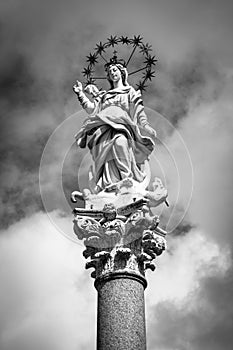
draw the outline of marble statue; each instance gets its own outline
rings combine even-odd
[[[82,107],[87,113],[87,117],[80,130],[74,137],[79,148],[88,148],[92,156],[93,164],[89,173],[89,188],[75,191],[71,195],[71,200],[75,203],[78,199],[84,201],[84,207],[74,209],[74,232],[80,240],[84,239],[86,249],[83,254],[88,260],[86,267],[95,269],[91,276],[98,280],[112,273],[116,274],[126,271],[143,279],[147,268],[154,270],[153,259],[161,254],[166,248],[165,231],[159,227],[159,217],[153,214],[151,208],[167,202],[168,193],[160,179],[156,177],[148,189],[150,179],[149,158],[154,149],[156,138],[156,132],[150,125],[144,109],[140,88],[143,89],[145,81],[154,75],[151,66],[155,63],[155,59],[148,52],[151,46],[142,44],[139,37],[135,37],[130,41],[126,38],[110,37],[109,43],[97,45],[99,56],[105,60],[105,66],[106,77],[110,86],[108,91],[98,89],[91,78],[85,88],[80,81],[76,81],[73,89]],[[144,79],[138,86],[138,90],[129,84],[127,64],[138,47],[144,53],[146,66],[130,74],[145,70]],[[133,43],[133,50],[126,64],[118,58],[115,51],[113,57],[108,61],[101,55],[107,47],[113,46],[118,42],[125,44]],[[87,57],[89,64],[84,70],[89,79],[94,66],[97,61],[97,53]],[[91,95],[89,99],[86,94]]]
[[[82,128],[76,135],[76,143],[82,148],[88,146],[94,162],[94,168],[92,172],[92,177],[95,185],[94,192],[97,193],[109,186],[122,180],[130,177],[140,183],[145,179],[146,175],[142,168],[143,165],[154,148],[154,143],[156,136],[156,131],[150,126],[145,113],[140,90],[136,91],[133,87],[129,85],[127,79],[128,75],[127,70],[121,63],[111,63],[106,65],[106,74],[111,88],[107,91],[100,91],[93,85],[89,86],[84,90],[94,95],[94,100],[90,101],[85,94],[81,82],[77,81],[73,88],[82,106],[89,115]]]

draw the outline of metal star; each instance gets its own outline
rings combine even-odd
[[[111,37],[107,39],[108,41],[108,46],[112,46],[113,47],[118,44],[119,38],[118,40],[117,36],[112,36],[111,34]]]
[[[143,76],[144,79],[146,80],[150,80],[151,81],[154,76],[155,78],[155,71],[151,71],[150,67],[149,69],[147,69]]]
[[[152,45],[150,45],[147,43],[145,44],[141,44],[140,46],[141,50],[138,52],[148,55],[149,52],[152,51]]]
[[[89,77],[93,72],[90,66],[86,67],[88,68],[84,68],[82,73],[84,77],[87,76],[85,77]]]
[[[131,39],[131,43],[135,44],[134,45],[134,46],[138,46],[142,43],[142,39],[143,39],[139,34],[138,36],[134,36],[134,37],[135,38]]]
[[[87,62],[91,63],[89,64],[92,65],[93,65],[98,62],[97,59],[96,53],[92,54],[90,52],[90,55],[85,57],[87,57]]]
[[[104,52],[105,52],[105,44],[101,44],[103,43],[101,42],[98,44],[97,44],[95,49],[97,54],[101,54],[100,55]]]
[[[130,40],[127,36],[123,37],[125,36],[121,36],[119,39],[119,42],[123,43],[121,44],[126,44],[126,45],[130,44]]]
[[[146,86],[144,81],[141,81],[136,85],[138,89],[142,92],[142,91],[146,91],[145,90],[147,86]]]
[[[147,66],[155,65],[157,61],[155,58],[155,56],[148,55],[146,58],[147,59],[143,62],[147,64]]]

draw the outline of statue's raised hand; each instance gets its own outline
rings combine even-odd
[[[82,83],[77,80],[75,84],[73,86],[73,90],[76,94],[80,94],[83,90],[83,88]]]

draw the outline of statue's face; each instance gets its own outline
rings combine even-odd
[[[109,67],[108,72],[109,79],[114,82],[119,82],[117,81],[122,80],[121,73],[121,72],[117,66],[113,65]]]

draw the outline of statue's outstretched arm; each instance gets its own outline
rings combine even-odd
[[[156,131],[151,127],[149,123],[146,115],[144,111],[145,110],[142,110],[138,118],[139,124],[150,137],[154,140],[156,139],[157,135]]]
[[[82,107],[88,114],[92,114],[94,112],[95,106],[94,102],[92,102],[88,99],[83,91],[82,83],[78,81],[75,82],[77,83],[73,86],[73,90],[77,96],[78,99]]]
[[[133,88],[132,91],[132,100],[133,110],[134,116],[135,114],[137,118],[137,122],[140,127],[143,128],[147,135],[151,137],[154,141],[156,138],[156,132],[150,125],[146,114],[144,110],[144,107],[143,102],[141,97],[141,93],[138,89],[138,91],[135,91]]]

